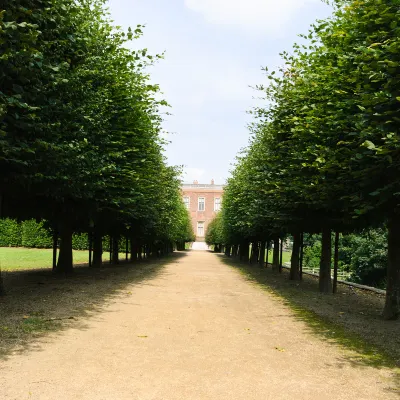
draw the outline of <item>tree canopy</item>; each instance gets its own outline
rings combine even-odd
[[[337,0],[332,3],[334,11],[330,18],[318,21],[311,27],[308,35],[302,35],[302,43],[294,45],[292,52],[282,52],[284,65],[276,71],[267,72],[268,82],[258,86],[266,101],[266,106],[253,110],[255,120],[251,127],[252,137],[251,144],[240,157],[228,183],[223,203],[223,223],[226,243],[263,241],[289,233],[295,237],[295,247],[301,246],[297,235],[304,233],[322,233],[322,247],[320,277],[320,289],[330,291],[331,247],[331,231],[350,232],[387,223],[388,229],[388,252],[387,296],[384,315],[388,320],[400,316],[400,150],[399,128],[400,26],[400,9],[390,0]],[[299,270],[299,259],[292,263],[292,270]],[[299,273],[292,273],[292,277],[299,279]]]
[[[0,71],[0,216],[21,219],[45,219],[62,241],[57,269],[69,272],[72,268],[72,232],[91,232],[98,237],[106,235],[131,237],[132,242],[152,244],[190,240],[192,235],[189,218],[180,195],[179,169],[167,166],[163,152],[164,142],[160,135],[162,120],[161,108],[168,105],[161,97],[158,85],[151,82],[148,70],[161,56],[149,54],[148,49],[136,49],[135,44],[127,45],[142,35],[142,25],[125,32],[113,25],[102,0],[17,0],[9,3],[0,13]]]

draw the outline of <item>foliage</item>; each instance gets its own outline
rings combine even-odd
[[[387,230],[381,229],[376,229],[357,234],[347,235],[342,237],[342,243],[340,251],[340,258],[345,266],[351,273],[351,280],[363,284],[376,287],[386,288],[386,271],[388,262],[387,241]]]
[[[0,247],[18,247],[22,246],[22,232],[21,225],[17,221],[10,219],[0,219]]]
[[[318,270],[319,268],[320,259],[321,253],[321,244],[320,235],[318,235],[319,239],[315,240],[304,248],[304,267],[307,268],[314,270]]]
[[[130,43],[142,35],[142,25],[125,32],[114,26],[105,8],[105,0],[15,0],[0,12],[0,85],[2,89],[0,94],[0,216],[22,220],[47,220],[51,229],[59,234],[61,246],[57,269],[61,272],[72,271],[72,245],[80,249],[87,246],[87,234],[90,230],[101,236],[125,237],[150,246],[156,243],[171,246],[171,242],[192,239],[189,217],[180,199],[179,168],[167,167],[163,151],[164,142],[160,136],[162,120],[160,109],[168,104],[160,98],[158,85],[151,83],[148,68],[163,56],[154,56]],[[71,240],[74,231],[80,235]],[[96,247],[95,252],[101,252],[101,248]]]
[[[224,238],[223,227],[223,221],[221,213],[218,213],[214,218],[209,224],[206,231],[205,240],[207,244],[207,245],[211,246],[212,245],[219,245],[224,243],[225,242]]]
[[[388,260],[387,247],[387,229],[373,229],[351,234],[341,235],[339,243],[339,271],[344,271],[350,273],[349,281],[371,286],[383,288],[386,286],[386,272]],[[321,250],[321,235],[313,235],[312,238],[307,238],[307,244],[304,251],[304,267],[318,270],[319,266]]]
[[[11,219],[0,220],[0,247],[15,247],[38,248],[52,248],[53,243],[51,232],[46,228],[45,221],[26,220],[21,222]],[[73,234],[73,249],[78,250],[88,250],[88,234]]]
[[[268,72],[268,83],[258,86],[268,105],[253,110],[254,120],[250,145],[241,154],[227,186],[223,204],[225,229],[228,243],[263,241],[289,233],[297,237],[302,232],[313,234],[322,233],[320,272],[320,290],[327,291],[330,287],[330,239],[332,230],[348,234],[381,225],[387,221],[389,230],[388,243],[387,296],[384,314],[387,319],[400,316],[400,228],[400,138],[398,134],[400,105],[398,89],[400,72],[400,27],[398,23],[400,10],[391,0],[335,0],[332,18],[315,22],[307,35],[302,35],[303,44],[294,44],[292,53],[282,52],[283,66],[277,71]],[[376,256],[366,248],[362,256],[354,256],[358,266],[353,273],[361,279],[366,279],[361,270],[371,270],[371,265],[381,265],[383,258],[366,263],[364,255]],[[291,268],[298,269],[298,260],[294,260]],[[300,274],[293,274],[297,280]]]
[[[29,248],[52,248],[52,238],[51,234],[45,227],[43,221],[37,222],[34,220],[26,220],[21,223],[21,232],[22,236],[21,241],[21,246]]]

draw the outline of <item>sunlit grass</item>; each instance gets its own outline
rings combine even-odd
[[[34,249],[22,248],[0,247],[0,266],[3,271],[12,270],[16,270],[46,268],[52,268],[52,249]],[[74,260],[74,264],[88,263],[89,251],[80,251],[74,250],[73,254]],[[103,253],[103,259],[107,260],[107,253]],[[120,259],[124,258],[124,254],[120,254]]]
[[[291,258],[291,252],[283,251],[282,256],[282,260],[283,264],[287,262],[290,262]],[[273,255],[273,250],[269,250],[268,258],[268,262],[271,263],[272,263]]]

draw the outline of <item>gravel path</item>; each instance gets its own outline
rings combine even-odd
[[[124,294],[106,306],[104,312],[94,315],[85,325],[84,329],[73,328],[61,333],[51,335],[38,350],[12,356],[6,361],[0,363],[0,399],[28,399],[167,400],[225,399],[229,400],[338,399],[398,399],[390,371],[355,363],[351,353],[312,335],[304,322],[299,321],[280,300],[248,282],[235,270],[225,265],[213,253],[196,251],[173,261],[153,280],[129,286]]]

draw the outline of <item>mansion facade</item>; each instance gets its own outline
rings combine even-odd
[[[221,209],[224,186],[222,185],[216,185],[212,179],[211,184],[199,184],[198,181],[194,181],[193,184],[182,184],[182,194],[184,203],[190,214],[194,233],[196,236],[196,241],[204,241],[208,225],[220,210]]]

